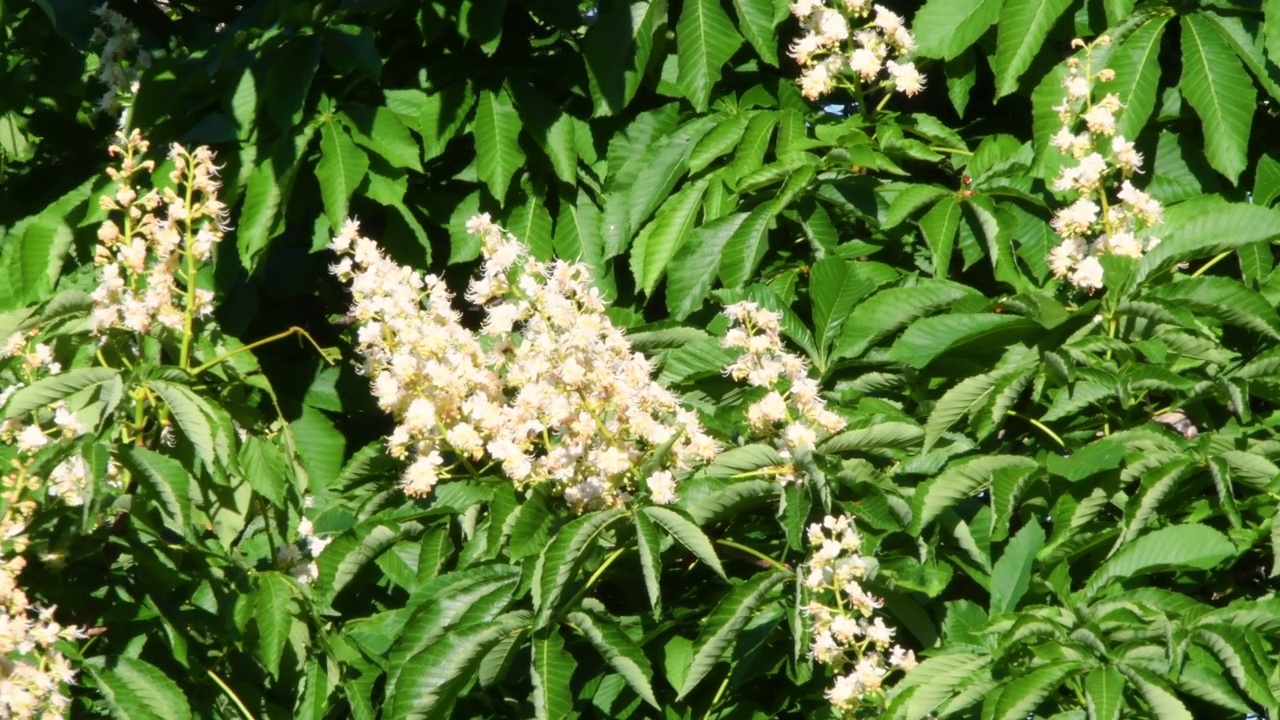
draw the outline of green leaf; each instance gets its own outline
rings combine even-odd
[[[422,171],[422,165],[419,159],[420,147],[403,122],[394,111],[387,107],[356,109],[348,114],[356,142],[368,148],[379,155],[393,167]]]
[[[1094,668],[1086,678],[1084,686],[1088,716],[1089,720],[1119,720],[1124,706],[1123,690],[1124,686],[1124,678],[1116,667],[1109,665]]]
[[[320,577],[315,588],[317,597],[331,600],[352,581],[361,570],[399,540],[399,534],[385,525],[359,525],[357,530],[339,537],[326,547],[318,560]]]
[[[681,247],[685,245],[693,229],[709,181],[705,179],[687,185],[678,193],[667,200],[650,223],[638,235],[633,245],[631,255],[631,267],[637,284],[650,298],[668,265]]]
[[[928,0],[917,13],[912,23],[912,28],[917,40],[917,53],[922,56],[951,60],[975,43],[996,20],[1000,13],[1002,0]]]
[[[1090,578],[1082,592],[1083,597],[1088,598],[1095,595],[1113,581],[1128,579],[1144,573],[1183,568],[1201,570],[1208,570],[1235,553],[1235,547],[1221,532],[1200,524],[1183,524],[1164,527],[1142,536],[1122,548],[1102,565]]]
[[[494,91],[484,90],[480,94],[473,126],[476,154],[476,169],[479,179],[486,184],[492,196],[501,203],[505,201],[507,190],[515,173],[525,164],[526,156],[519,146],[518,139],[522,128],[520,116],[505,90]]]
[[[1268,684],[1268,669],[1270,658],[1259,657],[1253,649],[1263,647],[1261,638],[1256,630],[1236,628],[1226,625],[1200,625],[1195,632],[1196,637],[1204,647],[1208,648],[1229,671],[1236,682],[1258,706],[1275,707],[1277,702]]]
[[[289,638],[293,618],[289,607],[293,592],[291,581],[279,572],[264,572],[257,575],[258,580],[255,607],[255,623],[258,630],[260,645],[259,649],[264,666],[271,674],[273,678],[278,678],[285,645]]]
[[[1215,200],[1203,202],[1187,202],[1166,209],[1164,222],[1161,227],[1162,242],[1142,258],[1135,273],[1134,284],[1138,284],[1155,273],[1170,269],[1183,262],[1208,257],[1254,243],[1264,242],[1280,236],[1280,211],[1242,203],[1228,203]]]
[[[684,4],[676,29],[678,78],[677,85],[698,112],[707,110],[712,87],[719,79],[723,69],[743,42],[728,16],[721,7],[719,0],[688,0]]]
[[[898,272],[888,265],[869,262],[856,262],[840,258],[824,257],[812,265],[810,272],[810,295],[813,307],[813,320],[817,346],[823,354],[834,343],[854,304],[881,286],[890,282],[898,277]]]
[[[43,378],[14,392],[5,405],[3,419],[8,420],[15,419],[87,389],[108,383],[121,384],[120,371],[112,368],[78,368]]]
[[[661,607],[661,592],[660,588],[661,568],[661,549],[657,531],[652,522],[643,512],[632,513],[636,533],[637,549],[644,581],[652,610],[657,614]]]
[[[660,708],[650,681],[653,672],[650,662],[641,649],[610,619],[602,615],[576,611],[568,614],[567,619],[577,632],[587,639],[607,663],[614,669],[641,698],[654,708]]]
[[[345,438],[323,412],[304,405],[300,417],[289,424],[289,429],[295,441],[298,457],[307,475],[307,489],[313,492],[322,493],[331,486],[341,469],[345,451]]]
[[[365,177],[369,164],[367,156],[351,139],[337,122],[331,121],[321,126],[321,157],[316,168],[316,174],[326,215],[332,227],[340,228],[348,217],[348,203],[352,195]]]
[[[874,424],[868,427],[850,430],[833,436],[820,444],[821,452],[837,453],[880,448],[898,448],[903,449],[916,447],[920,444],[925,435],[923,430],[917,425],[904,422],[891,421]]]
[[[85,660],[81,667],[92,676],[99,693],[116,720],[189,720],[192,716],[188,700],[177,684],[156,667],[139,659],[121,656],[95,657]]]
[[[949,307],[961,299],[968,297],[976,297],[977,293],[966,286],[947,281],[925,279],[910,287],[890,288],[879,292],[857,307],[844,326],[833,357],[851,358],[860,356],[876,341],[907,325],[918,318]]]
[[[778,38],[776,28],[782,18],[778,10],[778,4],[772,0],[734,0],[734,6],[739,19],[738,27],[763,61],[774,67],[778,66],[777,46]]]
[[[269,500],[275,506],[283,510],[287,491],[287,481],[284,456],[279,447],[271,441],[256,435],[250,435],[245,438],[239,454],[239,464],[246,478],[252,486],[255,492]]]
[[[951,191],[941,186],[933,185],[914,184],[906,187],[895,196],[888,209],[882,227],[888,229],[898,226],[912,214],[921,208],[947,195],[952,195]]]
[[[724,287],[737,289],[742,287],[751,279],[767,248],[767,237],[769,228],[773,221],[774,215],[769,206],[761,206],[752,211],[742,222],[733,233],[725,246],[719,270],[719,276]]]
[[[696,649],[693,658],[679,690],[677,700],[682,700],[703,680],[723,654],[730,650],[736,642],[739,635],[761,604],[765,602],[772,590],[792,576],[779,572],[761,572],[731,590],[706,620],[695,644]]]
[[[160,509],[168,528],[182,536],[187,536],[191,521],[191,490],[192,478],[180,462],[147,449],[141,446],[129,445],[120,449],[119,458],[125,466],[159,502]]]
[[[22,231],[4,242],[0,260],[12,300],[11,309],[41,301],[51,296],[61,274],[65,257],[73,242],[73,230],[59,218],[41,215],[28,224]]]
[[[947,276],[961,217],[961,203],[953,195],[943,198],[921,218],[919,225],[932,254],[933,276],[944,280]]]
[[[1261,295],[1249,289],[1239,282],[1225,277],[1203,276],[1161,285],[1150,295],[1171,301],[1177,306],[1217,318],[1224,322],[1236,325],[1273,338],[1280,338],[1280,317],[1273,306]]]
[[[422,100],[413,100],[417,116],[417,126],[423,138],[423,159],[428,161],[443,154],[449,141],[465,126],[476,100],[471,83],[464,81],[457,81],[444,86],[429,94],[418,91],[394,91],[420,93]],[[388,91],[387,105],[395,107],[392,102],[391,91]]]
[[[162,380],[152,380],[147,383],[169,407],[173,417],[182,433],[195,449],[200,458],[210,470],[227,461],[229,452],[228,440],[220,434],[213,407],[206,400],[185,385]]]
[[[536,617],[536,628],[544,627],[550,622],[568,582],[575,576],[585,559],[584,555],[609,525],[623,517],[621,510],[609,510],[585,515],[565,525],[547,547],[540,557],[532,588]]]
[[[1204,123],[1205,152],[1211,165],[1235,184],[1247,166],[1248,146],[1253,115],[1257,107],[1254,85],[1218,28],[1199,14],[1193,13],[1181,16],[1183,71],[1180,86],[1183,94]]]
[[[1025,720],[1048,697],[1057,690],[1064,680],[1080,671],[1082,664],[1078,662],[1054,662],[1035,670],[1021,674],[1004,684],[998,697],[992,717],[996,720]]]
[[[689,156],[688,164],[690,173],[698,173],[717,159],[731,151],[742,139],[749,122],[756,114],[755,112],[741,112],[722,120],[695,145]]]
[[[1121,664],[1118,668],[1139,691],[1158,720],[1194,720],[1194,717],[1165,683],[1148,671],[1140,668]]]
[[[724,248],[750,214],[743,212],[724,216],[693,230],[687,242],[683,243],[671,260],[668,272],[666,295],[666,306],[674,319],[682,320],[702,306],[717,274]]]
[[[666,40],[668,9],[666,0],[638,0],[628,3],[609,3],[596,6],[601,18],[588,30],[582,46],[589,84],[597,117],[619,113],[631,102],[649,69],[654,46]]]
[[[923,450],[927,452],[955,422],[966,416],[974,416],[994,399],[996,393],[1008,379],[1031,372],[1033,368],[1024,363],[1017,366],[1008,368],[999,368],[991,372],[973,376],[962,381],[946,391],[934,405],[925,426]]]
[[[525,612],[511,612],[488,621],[478,622],[457,628],[441,637],[438,641],[406,661],[395,685],[394,704],[389,704],[388,720],[445,720],[450,714],[459,693],[475,676],[484,657],[507,636],[528,626],[532,618]]]
[[[513,86],[514,98],[519,108],[526,132],[550,159],[552,167],[559,179],[570,184],[576,183],[578,156],[575,121],[573,117],[549,98],[530,85],[518,83]]]
[[[640,510],[659,526],[721,577],[728,579],[710,540],[700,528],[682,515],[673,510],[658,506],[648,506]]]
[[[551,626],[535,634],[532,644],[531,676],[535,717],[539,720],[559,720],[568,717],[573,708],[573,696],[570,683],[576,664],[572,656],[565,651],[564,640],[557,627]]]
[[[1117,120],[1116,134],[1131,140],[1136,139],[1149,118],[1155,106],[1161,71],[1159,53],[1166,26],[1171,16],[1162,13],[1145,23],[1119,45],[1112,54],[1107,67],[1115,72],[1115,78],[1108,82],[1099,82],[1097,93],[1113,93],[1124,99],[1125,105]]]
[[[991,598],[989,616],[994,617],[1003,613],[1017,610],[1018,603],[1029,587],[1032,568],[1037,554],[1044,545],[1046,538],[1045,532],[1039,523],[1033,520],[1025,525],[1007,544],[1003,553],[992,569],[990,587]]]
[[[1029,458],[1010,455],[992,455],[979,457],[964,464],[951,466],[938,475],[924,482],[915,492],[913,502],[915,506],[913,530],[916,534],[944,511],[978,490],[989,487],[997,474],[1017,476],[1029,475],[1039,469],[1039,463]]]
[[[889,350],[888,357],[891,361],[901,362],[918,369],[924,367],[940,355],[962,346],[981,344],[983,349],[1004,347],[1013,342],[1042,332],[1042,327],[1034,321],[1024,317],[992,313],[952,314],[921,319],[912,323]]]
[[[902,717],[908,720],[920,720],[930,715],[953,696],[958,688],[970,678],[980,673],[992,663],[992,656],[987,653],[952,652],[928,658],[923,661],[900,681],[886,717]],[[895,710],[901,711],[902,715],[894,715]],[[982,611],[975,607],[977,613]]]
[[[1035,57],[1043,48],[1050,31],[1058,19],[1072,3],[1072,0],[1006,0],[999,14],[997,45],[994,66],[996,77],[997,99],[1017,90],[1019,78],[1026,72]]]
[[[688,499],[686,503],[686,509],[692,519],[700,525],[716,522],[732,517],[754,506],[769,503],[776,504],[780,496],[781,486],[773,480],[750,479],[736,481],[720,489]]]

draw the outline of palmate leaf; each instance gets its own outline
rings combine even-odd
[[[734,6],[739,19],[738,27],[762,60],[773,66],[778,67],[777,45],[778,36],[774,29],[786,15],[785,5],[771,0],[734,0]]]
[[[191,520],[191,476],[178,460],[156,453],[141,446],[129,445],[121,449],[118,456],[124,465],[159,502],[161,514],[165,519],[167,527],[182,536],[187,536]]]
[[[568,717],[573,708],[573,696],[569,685],[576,666],[573,656],[566,652],[563,638],[555,625],[536,632],[532,642],[531,675],[535,716],[538,720],[561,720]]]
[[[925,279],[910,287],[890,288],[879,292],[855,308],[850,318],[845,322],[834,354],[834,358],[850,358],[860,356],[875,342],[919,318],[950,306],[964,298],[977,296],[977,292],[961,284],[947,281]]]
[[[676,30],[678,78],[676,83],[697,111],[704,112],[708,106],[712,85],[719,80],[723,69],[743,42],[718,0],[688,0],[684,5]]]
[[[898,226],[915,212],[924,207],[951,193],[947,188],[935,185],[912,184],[905,188],[895,196],[888,209],[882,227],[888,229]]]
[[[1027,369],[1007,368],[970,377],[950,388],[935,404],[926,423],[922,449],[927,452],[951,426],[961,419],[974,414],[986,405],[1001,382],[1012,375],[1027,372]]]
[[[1256,95],[1253,83],[1217,27],[1200,14],[1192,13],[1181,17],[1183,70],[1180,88],[1204,124],[1205,151],[1211,165],[1235,184],[1246,167],[1251,124],[1256,107]]]
[[[1191,201],[1167,208],[1160,232],[1162,239],[1161,243],[1142,258],[1135,273],[1135,285],[1156,273],[1171,269],[1180,263],[1211,256],[1247,245],[1267,241],[1280,236],[1280,211],[1242,203],[1229,203],[1216,199],[1202,201]]]
[[[417,606],[405,623],[388,655],[388,704],[393,704],[397,680],[406,664],[438,642],[453,627],[491,620],[505,611],[519,578],[519,571],[509,565],[486,565],[444,574],[418,588],[409,601]]]
[[[656,615],[660,612],[661,604],[660,580],[662,567],[661,560],[661,550],[658,533],[651,520],[643,513],[638,512],[632,514],[636,535],[637,548],[642,574],[652,610]]]
[[[1165,28],[1171,16],[1162,13],[1141,26],[1112,53],[1108,67],[1115,72],[1115,78],[1109,82],[1099,83],[1098,93],[1114,93],[1125,100],[1125,107],[1118,117],[1116,133],[1128,139],[1136,138],[1154,109],[1161,72],[1159,53]]]
[[[320,577],[316,584],[315,595],[319,601],[330,601],[350,583],[357,573],[398,541],[399,534],[389,526],[378,524],[362,524],[337,538],[325,548],[318,560]]]
[[[816,345],[824,357],[835,341],[854,304],[878,288],[896,279],[900,274],[890,266],[872,262],[855,262],[841,258],[824,257],[813,264],[810,273],[809,290],[813,308],[813,319]]]
[[[674,319],[682,320],[701,307],[716,277],[724,248],[750,214],[745,211],[720,217],[695,229],[687,242],[682,245],[672,259],[668,272],[666,295],[666,306]]]
[[[332,228],[341,228],[348,215],[348,202],[368,170],[369,162],[366,155],[347,134],[338,121],[330,121],[321,126],[321,157],[316,168],[316,176],[319,183],[326,215]]]
[[[227,437],[218,414],[225,416],[225,412],[214,408],[209,402],[185,385],[163,380],[152,380],[147,383],[169,407],[173,417],[182,433],[192,445],[201,459],[211,471],[221,462],[225,467],[231,459],[230,453],[233,441]]]
[[[1178,307],[1183,307],[1274,338],[1280,338],[1280,319],[1273,305],[1260,294],[1229,278],[1213,276],[1204,276],[1161,285],[1150,294],[1171,301]]]
[[[720,576],[727,579],[726,575],[710,539],[698,526],[676,511],[661,506],[647,506],[641,511],[673,538]]]
[[[823,452],[834,453],[883,448],[911,448],[919,445],[926,435],[917,424],[895,421],[876,423],[868,427],[849,430],[831,437],[821,443],[820,448]]]
[[[455,628],[406,662],[395,685],[394,704],[388,703],[389,708],[385,716],[389,720],[442,720],[449,717],[459,692],[472,680],[485,656],[507,636],[529,626],[532,619],[529,613],[517,610],[488,620]]]
[[[992,657],[986,653],[954,652],[931,657],[923,661],[900,681],[886,713],[886,717],[907,720],[919,720],[931,714],[940,706],[950,700],[960,686],[992,663]]]
[[[668,13],[667,1],[663,0],[639,0],[629,3],[608,3],[599,6],[600,18],[596,25],[588,30],[582,48],[596,117],[620,113],[633,99],[649,66],[655,43],[665,36]]]
[[[262,572],[258,577],[254,616],[259,636],[259,650],[264,666],[272,676],[278,678],[284,649],[291,629],[293,616],[289,607],[293,592],[293,586],[290,580],[278,572]]]
[[[1235,553],[1235,546],[1218,530],[1199,524],[1184,524],[1164,527],[1142,536],[1122,548],[1093,574],[1080,594],[1084,598],[1092,597],[1113,581],[1128,579],[1144,573],[1176,569],[1208,570]]]
[[[751,211],[730,237],[725,246],[719,269],[719,276],[724,287],[737,289],[743,287],[752,277],[763,257],[768,246],[767,242],[768,230],[773,223],[775,214],[770,206],[763,205]]]
[[[693,229],[709,181],[704,179],[688,185],[667,200],[650,223],[638,235],[632,247],[631,256],[631,268],[637,284],[647,296],[652,296],[660,279],[674,256],[685,245]]]
[[[1260,657],[1256,651],[1265,647],[1261,637],[1255,630],[1248,628],[1237,628],[1225,625],[1199,625],[1195,633],[1196,640],[1203,646],[1210,650],[1229,672],[1239,687],[1243,688],[1254,703],[1264,707],[1276,707],[1277,701],[1269,686],[1268,673],[1271,662],[1269,657]]]
[[[730,591],[706,620],[695,644],[696,649],[677,696],[678,700],[685,698],[708,674],[722,655],[734,645],[740,633],[757,610],[768,598],[772,590],[791,577],[789,573],[769,571],[759,573]]]
[[[760,111],[749,111],[738,113],[719,120],[716,126],[695,145],[689,157],[689,171],[697,174],[717,159],[725,155],[735,148],[741,140],[749,122]]]
[[[978,490],[989,486],[997,473],[1018,476],[1028,475],[1040,469],[1040,464],[1031,458],[1009,455],[992,455],[980,457],[960,465],[951,466],[938,475],[924,482],[915,492],[913,500],[914,507],[913,533],[917,534],[944,511]]]
[[[1160,720],[1194,720],[1194,716],[1163,681],[1147,670],[1127,664],[1117,665],[1120,672],[1137,688],[1156,718]]]
[[[1015,610],[1019,601],[1028,589],[1036,555],[1044,545],[1046,538],[1044,530],[1038,522],[1031,521],[1020,530],[1006,546],[1003,553],[992,569],[990,585],[991,598],[989,616],[994,617],[1002,613]]]
[[[1025,720],[1042,701],[1058,689],[1066,679],[1077,673],[1085,666],[1081,662],[1056,662],[1018,676],[1003,685],[991,698],[995,699],[994,710],[990,717],[996,720]]]
[[[522,126],[520,116],[505,90],[484,90],[479,95],[473,126],[476,150],[476,169],[479,179],[486,184],[492,196],[500,202],[505,200],[508,188],[514,175],[525,163],[525,155],[518,142]]]
[[[1007,95],[1017,90],[1019,78],[1029,67],[1036,54],[1043,48],[1048,34],[1059,17],[1072,4],[1072,0],[1007,0],[999,13],[997,48],[994,65],[996,77],[997,98]]]
[[[749,479],[751,480],[737,480],[722,488],[687,500],[686,509],[692,519],[701,526],[735,516],[749,508],[768,503],[776,503],[781,493],[781,486],[774,480]]]
[[[912,23],[912,29],[917,39],[917,52],[922,56],[951,60],[975,43],[996,20],[1000,13],[1001,0],[928,0],[916,15]]]
[[[1119,670],[1109,664],[1092,670],[1086,678],[1084,685],[1087,711],[1089,720],[1119,720],[1124,706],[1123,692],[1124,686],[1124,679]]]
[[[532,590],[536,616],[535,627],[540,628],[548,624],[556,610],[566,586],[580,568],[584,560],[584,555],[608,526],[623,517],[622,511],[616,509],[587,514],[565,525],[540,556],[534,577]]]
[[[1016,340],[1033,336],[1043,329],[1039,323],[1023,317],[993,313],[973,313],[969,314],[953,314],[921,319],[911,324],[890,349],[887,357],[893,361],[901,362],[917,369],[924,367],[940,355],[959,346],[980,343],[984,349],[1003,347]]]
[[[32,411],[46,406],[92,387],[109,383],[122,384],[120,371],[112,368],[78,368],[43,378],[14,392],[4,407],[3,420],[9,420],[20,417]]]
[[[2,309],[11,309],[46,299],[51,295],[62,272],[65,257],[74,240],[72,229],[58,218],[43,215],[26,225],[22,232],[4,243],[3,250],[0,254],[0,265],[7,288],[2,298],[9,294],[13,297]]]
[[[190,720],[192,713],[187,699],[177,684],[159,669],[143,660],[121,656],[88,658],[81,666],[93,679],[99,693],[113,717],[119,720]]]
[[[649,661],[642,650],[610,619],[601,615],[577,611],[568,614],[567,619],[578,633],[585,637],[603,658],[645,702],[655,708],[660,708],[650,681],[653,671]]]

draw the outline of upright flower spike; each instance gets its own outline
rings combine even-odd
[[[815,100],[839,87],[853,85],[859,88],[875,84],[879,78],[889,87],[912,97],[923,90],[924,79],[912,62],[901,62],[914,49],[915,43],[902,18],[880,5],[861,0],[832,0],[829,6],[825,0],[798,0],[791,5],[791,12],[800,22],[803,34],[791,44],[789,54],[800,65],[802,73],[798,81],[806,98]]]
[[[92,294],[94,305],[92,328],[100,334],[117,328],[144,335],[157,330],[183,333],[187,348],[195,320],[213,313],[213,292],[196,287],[196,272],[211,256],[213,247],[223,238],[228,210],[218,198],[220,185],[212,151],[203,146],[190,151],[178,144],[172,145],[168,156],[175,166],[168,177],[173,184],[162,192],[145,188],[156,163],[145,158],[150,145],[136,129],[127,134],[119,131],[109,152],[119,159],[120,167],[107,169],[115,184],[114,193],[101,197],[101,206],[121,220],[107,219],[99,229],[94,261],[99,267],[99,285]]]
[[[100,23],[91,36],[90,43],[98,52],[97,79],[106,89],[96,109],[99,113],[119,115],[118,122],[121,129],[128,128],[128,111],[138,91],[140,73],[151,66],[151,55],[139,45],[140,34],[135,26],[123,15],[104,3],[93,11]]]
[[[500,473],[520,487],[547,485],[578,511],[620,505],[638,488],[645,488],[652,503],[667,503],[675,499],[677,473],[714,457],[717,448],[695,417],[669,392],[651,379],[651,362],[632,350],[623,333],[612,325],[584,265],[559,261],[544,263],[531,258],[525,245],[483,215],[470,220],[467,228],[482,239],[483,266],[465,296],[486,313],[478,332],[465,326],[442,279],[395,264],[371,239],[360,236],[358,223],[349,220],[330,246],[341,258],[330,270],[352,288],[351,314],[360,324],[356,340],[379,405],[399,423],[387,442],[390,455],[409,461],[401,482],[407,495],[429,496],[436,484],[453,476]],[[643,478],[639,469],[656,464]]]
[[[887,626],[877,613],[884,601],[868,593],[864,587],[872,563],[860,553],[862,539],[849,516],[825,516],[823,522],[810,525],[806,534],[812,553],[806,567],[805,585],[808,603],[805,609],[811,634],[810,658],[832,668],[836,676],[825,696],[840,716],[851,717],[860,711],[883,708],[886,698],[886,680],[895,671],[908,672],[917,664],[914,653],[894,644],[895,629]]]
[[[1105,35],[1089,45],[1078,39],[1072,45],[1085,50],[1083,64],[1076,57],[1068,61],[1063,102],[1055,108],[1064,126],[1050,138],[1050,144],[1069,158],[1051,184],[1056,192],[1072,194],[1077,199],[1056,211],[1050,225],[1063,241],[1049,252],[1048,262],[1054,275],[1090,292],[1103,288],[1103,269],[1099,258],[1109,253],[1138,259],[1160,242],[1151,230],[1161,222],[1163,210],[1160,203],[1132,185],[1131,178],[1142,171],[1143,158],[1131,141],[1117,134],[1117,119],[1124,107],[1121,97],[1109,93],[1095,99],[1095,82],[1113,80],[1114,72],[1108,69],[1093,72],[1091,58],[1093,47],[1110,43]]]

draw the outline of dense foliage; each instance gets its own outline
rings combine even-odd
[[[246,3],[40,0],[0,5],[0,716],[149,718],[598,718],[931,717],[1105,719],[1280,716],[1280,388],[1279,157],[1266,141],[1280,129],[1280,3],[1104,0],[798,0],[459,0],[262,0]]]

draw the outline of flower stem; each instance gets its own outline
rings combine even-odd
[[[784,564],[761,552],[753,548],[733,541],[721,539],[716,539],[714,543],[740,551],[758,559],[775,569],[790,573],[793,570]]]
[[[1217,264],[1231,255],[1235,251],[1229,250],[1219,254],[1207,262],[1197,270],[1191,274],[1191,278],[1199,277]]]
[[[1061,437],[1039,420],[1022,414],[1012,410],[1008,410],[1005,414],[1024,420],[1044,433],[1050,438],[1059,446],[1065,449],[1067,447]]]
[[[321,356],[329,365],[334,363],[326,354],[324,350],[310,334],[300,327],[293,326],[283,332],[258,340],[226,353],[189,371],[192,376],[197,376],[201,373],[241,353],[293,335],[300,335],[312,344]]]
[[[254,716],[232,689],[216,674],[211,670],[206,669],[206,673],[222,690],[230,699],[246,720],[255,720]]]

